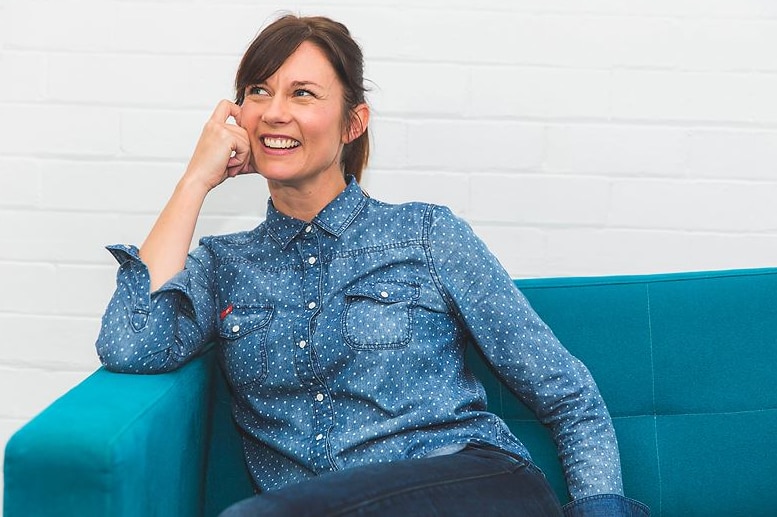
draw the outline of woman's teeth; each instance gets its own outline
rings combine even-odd
[[[283,138],[273,138],[265,137],[263,140],[264,145],[270,148],[275,149],[288,149],[296,147],[300,145],[300,142],[293,139]]]

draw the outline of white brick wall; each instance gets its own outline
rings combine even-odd
[[[0,336],[0,445],[21,424],[98,366],[93,347],[101,312],[112,290],[114,267],[102,245],[114,242],[140,243],[184,167],[204,121],[219,98],[231,97],[232,76],[242,51],[259,28],[281,10],[326,14],[346,22],[365,49],[373,110],[373,159],[364,184],[373,196],[390,201],[418,199],[446,204],[470,221],[515,277],[620,274],[776,265],[777,230],[777,3],[770,0],[484,0],[475,4],[469,0],[375,0],[300,1],[283,4],[256,1],[0,0]],[[253,226],[263,216],[267,191],[258,176],[230,180],[207,199],[198,234],[219,233]]]

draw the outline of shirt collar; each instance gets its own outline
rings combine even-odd
[[[348,176],[346,188],[314,217],[312,223],[336,237],[340,236],[357,216],[366,203],[367,197],[353,176]],[[284,249],[309,223],[283,214],[276,209],[270,199],[268,205],[265,223],[269,233]]]

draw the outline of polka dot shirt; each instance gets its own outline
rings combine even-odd
[[[149,293],[149,275],[134,246],[117,245],[108,247],[120,264],[116,291],[105,312],[97,344],[98,354],[106,367],[120,372],[155,373],[177,368],[214,342],[233,392],[235,419],[244,432],[246,461],[261,490],[275,489],[325,472],[372,463],[427,456],[460,449],[469,442],[490,444],[529,459],[529,452],[499,417],[487,411],[485,392],[463,361],[466,347],[476,345],[514,393],[535,412],[556,438],[571,495],[575,499],[602,493],[622,494],[617,444],[608,412],[586,368],[566,351],[517,290],[508,274],[466,223],[443,207],[419,203],[389,205],[367,197],[352,178],[346,189],[309,223],[284,216],[269,202],[266,220],[254,230],[204,239],[190,255],[184,270],[155,292]]]

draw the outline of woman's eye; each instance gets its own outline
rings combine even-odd
[[[302,89],[298,89],[293,92],[293,96],[298,97],[314,97],[314,94],[308,90]]]
[[[269,95],[269,94],[266,89],[260,86],[251,86],[247,88],[247,95]]]

